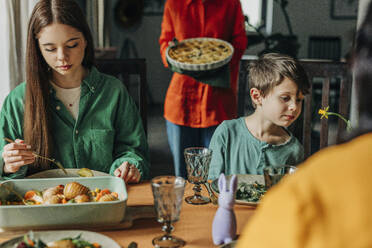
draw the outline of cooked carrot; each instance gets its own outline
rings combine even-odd
[[[31,245],[29,246],[34,247],[35,245],[34,241],[30,239],[28,239],[28,245]]]
[[[24,199],[29,200],[27,199],[31,199],[36,195],[35,191],[31,190],[32,191],[27,191],[24,196]]]
[[[62,200],[62,204],[66,204],[67,202],[67,201],[64,197]]]
[[[102,190],[97,194],[96,201],[98,201],[102,196],[106,194],[110,194],[110,190],[108,189],[104,189]]]
[[[108,189],[104,189],[101,191],[102,195],[107,194],[111,193],[110,192],[110,190]]]
[[[98,243],[93,243],[91,244],[95,247],[93,248],[101,248],[101,245]]]

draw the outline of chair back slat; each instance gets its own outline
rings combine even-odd
[[[324,148],[324,147],[328,146],[328,120],[325,118],[324,117],[321,121],[320,138],[320,148]],[[323,108],[327,106],[329,106],[329,102],[330,86],[330,79],[329,77],[325,77],[323,81],[322,90],[322,106]]]
[[[146,60],[141,58],[134,59],[96,59],[96,65],[99,71],[120,78],[122,82],[127,88],[129,93],[131,94],[130,87],[130,76],[135,75],[139,77],[139,83],[136,89],[136,95],[133,99],[138,99],[138,104],[139,114],[140,114],[145,132],[147,135],[147,88],[146,65]]]
[[[350,94],[351,94],[351,90],[350,88],[351,86],[349,81],[351,80],[350,77],[346,77],[341,79],[340,88],[340,93],[339,108],[338,112],[343,116],[348,116],[349,112],[350,105],[350,101],[349,101],[351,97]],[[346,128],[346,124],[343,120],[339,119],[338,121],[338,125],[337,142],[338,144],[341,140],[341,134],[340,130],[345,130]]]
[[[243,104],[238,104],[238,108],[237,110],[238,116],[243,116],[245,115],[246,103],[247,103],[246,98],[250,98],[250,94],[246,92],[249,87],[248,72],[250,60],[241,60],[240,68],[239,73],[238,93],[238,103],[242,103]]]
[[[311,109],[312,103],[312,96],[311,98],[312,92],[312,88],[310,88],[310,90],[309,94],[305,96],[303,110],[303,125],[302,142],[304,149],[304,157],[306,157],[310,156],[311,152],[311,140],[312,122],[311,124],[312,118],[311,113],[312,113]]]

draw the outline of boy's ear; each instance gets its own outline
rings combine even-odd
[[[256,88],[251,88],[250,90],[250,94],[252,102],[256,105],[261,105],[262,97],[261,91]]]

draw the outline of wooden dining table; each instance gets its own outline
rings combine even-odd
[[[212,224],[214,216],[218,206],[211,203],[203,205],[193,205],[183,202],[179,221],[174,223],[174,230],[171,234],[186,241],[186,247],[217,247],[213,244],[212,237]],[[133,241],[137,243],[139,248],[152,247],[152,238],[163,235],[161,227],[161,223],[157,222],[156,217],[144,216],[142,219],[139,214],[130,226],[116,230],[102,228],[93,230],[98,232],[111,238],[118,243],[121,247],[126,248]],[[150,182],[143,182],[139,184],[132,184],[127,186],[128,198],[126,207],[134,209],[136,208],[140,209],[146,206],[151,209],[153,205],[153,197]],[[254,213],[255,209],[249,206],[236,204],[234,207],[237,221],[237,233],[239,234]],[[0,243],[20,235],[20,232],[4,232],[0,234]],[[193,185],[187,182],[185,190],[185,196],[193,195]],[[208,195],[204,187],[201,195]],[[25,229],[24,233],[28,232]]]

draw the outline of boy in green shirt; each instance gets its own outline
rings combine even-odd
[[[249,71],[250,89],[250,93],[252,104],[255,108],[254,113],[246,117],[225,121],[218,126],[211,140],[210,147],[213,151],[209,172],[209,179],[213,179],[218,178],[221,173],[228,175],[235,174],[262,174],[264,168],[270,166],[291,165],[295,165],[299,163],[303,160],[303,147],[287,128],[298,118],[301,112],[304,95],[309,92],[310,84],[306,74],[299,62],[289,56],[273,53],[262,55],[257,61],[251,64]]]

